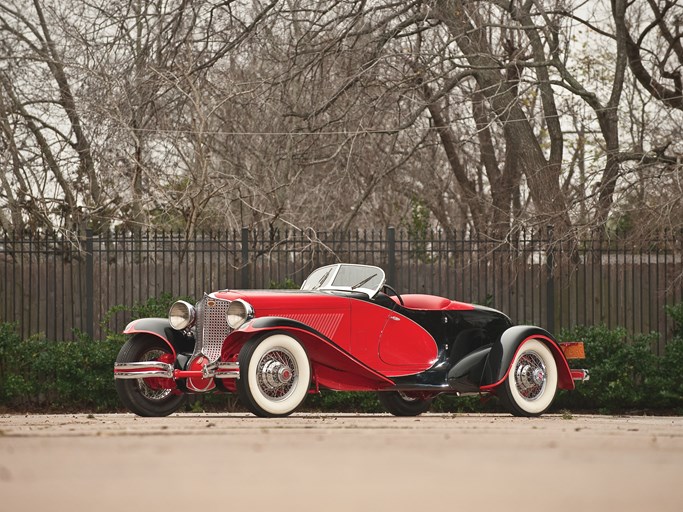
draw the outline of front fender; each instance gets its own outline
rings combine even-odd
[[[513,326],[504,331],[499,340],[493,345],[485,367],[483,380],[480,389],[484,391],[489,391],[499,386],[508,376],[512,362],[520,346],[529,339],[536,339],[544,343],[550,350],[556,362],[558,374],[558,387],[562,389],[574,389],[575,385],[566,359],[557,342],[550,333],[541,328],[533,326]]]
[[[243,345],[246,340],[258,335],[274,332],[286,333],[296,338],[304,347],[313,366],[314,378],[317,386],[321,386],[336,390],[357,390],[367,391],[384,389],[395,386],[394,382],[357,359],[319,331],[301,322],[292,319],[279,317],[260,317],[249,322],[230,335],[225,344],[231,348],[227,351],[234,352],[237,345]],[[223,355],[227,356],[225,345]]]
[[[123,331],[124,334],[131,335],[148,334],[160,338],[169,346],[173,353],[175,358],[178,352],[192,352],[194,347],[194,341],[171,327],[168,319],[162,318],[142,318],[130,322]]]

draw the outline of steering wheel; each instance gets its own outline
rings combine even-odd
[[[390,286],[386,284],[384,284],[382,289],[385,294],[389,295],[391,294],[387,292],[391,292],[398,300],[401,306],[405,306],[402,298],[398,292],[393,288]]]

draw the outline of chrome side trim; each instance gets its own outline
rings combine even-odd
[[[114,379],[135,379],[156,377],[161,378],[167,378],[172,379],[174,376],[174,370],[172,364],[156,361],[141,361],[139,362],[115,363],[114,368]]]

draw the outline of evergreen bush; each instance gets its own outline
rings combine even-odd
[[[675,338],[668,343],[662,356],[654,355],[652,348],[659,336],[655,333],[645,336],[631,336],[623,328],[609,329],[603,326],[579,327],[561,333],[560,339],[584,341],[587,359],[573,362],[575,366],[590,369],[591,377],[588,382],[578,384],[574,392],[560,393],[554,405],[554,410],[587,410],[603,412],[622,412],[645,411],[683,414],[683,303],[666,308],[675,325]],[[120,404],[114,388],[113,365],[122,342],[120,335],[111,335],[101,342],[82,336],[76,341],[63,342],[47,340],[37,335],[22,341],[15,324],[3,323],[0,327],[0,409],[7,411],[87,411],[100,412],[120,410]],[[308,397],[304,405],[306,410],[332,412],[382,412],[375,393],[324,392]],[[434,412],[464,412],[497,410],[497,401],[470,397],[439,396],[431,407]],[[240,410],[233,396],[198,396],[191,402],[196,410]],[[165,296],[128,308],[138,316],[164,316],[173,298]]]

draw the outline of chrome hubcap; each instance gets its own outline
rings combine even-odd
[[[261,358],[257,366],[256,375],[259,387],[262,393],[271,399],[276,400],[281,400],[286,398],[293,390],[298,379],[296,361],[290,352],[282,348],[278,348],[265,353]]]
[[[527,352],[522,354],[517,363],[514,374],[516,387],[521,396],[527,400],[531,401],[540,397],[545,389],[547,379],[546,368],[540,356],[534,352]]]

